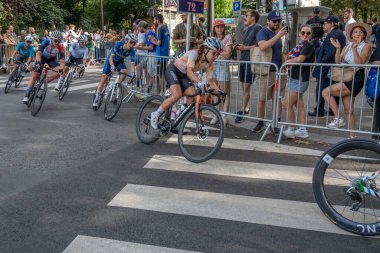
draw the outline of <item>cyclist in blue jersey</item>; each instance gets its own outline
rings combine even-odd
[[[74,80],[79,78],[79,75],[83,72],[84,68],[83,64],[87,62],[88,54],[88,49],[86,45],[87,39],[85,35],[80,35],[78,39],[78,42],[73,42],[70,47],[68,52],[67,53],[66,62],[65,60],[66,66],[64,72],[60,79],[61,80],[65,78],[70,66],[75,63],[77,64],[77,69],[73,77]],[[63,82],[59,81],[58,83],[60,84]],[[60,86],[59,87],[58,85],[57,90],[59,90]]]
[[[13,53],[9,59],[9,62],[14,60],[14,56],[15,57],[17,53],[16,64],[20,64],[23,63],[27,65],[33,60],[34,52],[34,50],[32,46],[31,45],[33,42],[33,37],[28,35],[28,36],[25,37],[25,42],[21,42],[16,46],[16,50]]]
[[[127,74],[127,70],[126,66],[124,62],[127,57],[131,57],[131,68],[132,76],[136,75],[135,74],[135,62],[134,55],[135,57],[135,52],[133,48],[137,42],[137,35],[130,33],[125,36],[125,40],[120,41],[115,44],[112,48],[105,61],[101,79],[98,85],[95,97],[93,103],[93,107],[96,108],[98,107],[99,99],[104,88],[104,84],[105,84],[107,80],[107,76],[110,72],[119,71],[124,74]],[[121,75],[119,81],[123,82],[127,75]]]
[[[28,101],[29,96],[37,79],[40,77],[43,65],[46,64],[51,68],[57,71],[48,76],[47,81],[48,83],[58,78],[59,74],[56,72],[60,72],[65,68],[64,48],[61,43],[62,37],[60,31],[52,31],[49,39],[44,40],[36,53],[34,67],[34,71],[33,71],[27,87],[25,96],[22,101],[25,105]]]

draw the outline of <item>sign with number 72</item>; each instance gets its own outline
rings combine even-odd
[[[204,0],[178,0],[178,12],[188,13],[192,13],[203,14],[204,12]]]

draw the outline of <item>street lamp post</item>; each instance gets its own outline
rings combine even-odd
[[[101,15],[101,27],[102,25],[101,30],[104,30],[104,22],[103,7],[103,0],[100,0]]]

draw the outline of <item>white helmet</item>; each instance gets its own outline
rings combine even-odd
[[[80,35],[78,39],[78,41],[81,41],[86,42],[87,41],[87,37],[84,35]]]
[[[61,41],[62,39],[62,37],[61,32],[57,31],[51,31],[50,36],[52,38],[56,40],[57,40]]]
[[[29,35],[27,35],[24,39],[25,43],[27,41],[33,42],[34,40],[33,36]]]
[[[131,41],[135,43],[137,43],[138,39],[137,41],[137,37],[136,35],[132,33],[128,33],[125,37],[126,40]]]
[[[214,50],[218,52],[222,52],[223,50],[223,46],[217,38],[213,37],[208,37],[203,43],[204,46],[212,50]]]

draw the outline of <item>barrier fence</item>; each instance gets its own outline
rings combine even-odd
[[[336,85],[339,81],[333,81],[331,75],[337,73],[330,70],[339,67],[342,69],[342,64],[324,64],[310,63],[294,64],[290,63],[284,64],[279,68],[271,62],[260,62],[228,60],[215,61],[213,76],[220,88],[228,94],[224,105],[218,106],[226,122],[248,120],[266,123],[262,130],[262,141],[270,131],[274,135],[278,135],[278,144],[281,140],[289,127],[304,127],[310,130],[317,129],[346,133],[380,137],[380,99],[373,101],[373,107],[369,106],[365,94],[367,75],[371,68],[376,68],[379,75],[380,65],[367,65],[344,64],[344,69],[354,72],[353,76],[359,75],[363,78],[356,78],[351,82],[345,80],[347,73],[341,71],[340,81],[345,81],[355,92],[348,96],[342,85]],[[136,55],[135,61],[137,81],[131,88],[132,93],[141,95],[159,94],[163,95],[166,89],[165,74],[166,67],[173,62],[174,57],[158,57],[153,54]],[[93,63],[102,63],[112,47],[113,43],[96,43],[91,56]],[[324,117],[309,116],[308,112],[314,110],[321,101],[325,101],[324,110],[335,109],[334,115],[328,114]],[[0,45],[1,65],[6,64],[9,57],[13,52],[15,46]],[[322,67],[331,69],[326,73],[321,71],[319,77],[315,78],[310,75],[315,67]],[[293,66],[300,67],[302,71],[298,73],[299,77],[293,75]],[[309,81],[302,81],[302,76],[302,75],[310,76]],[[331,123],[336,118],[340,120],[335,127]],[[128,58],[125,63],[129,70],[131,62]],[[316,79],[324,80],[325,90],[320,83]],[[201,78],[206,78],[205,73],[198,73]],[[375,90],[380,89],[377,78]],[[289,81],[292,80],[290,85],[294,89],[289,89]],[[332,95],[330,94],[338,91],[338,94]],[[252,121],[252,128],[256,125]],[[321,96],[316,96],[317,92]]]

